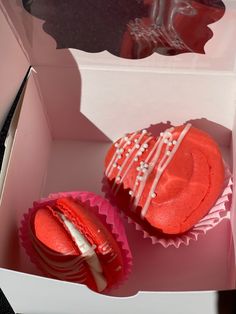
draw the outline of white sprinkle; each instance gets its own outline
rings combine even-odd
[[[156,196],[156,193],[152,193],[151,196],[153,198],[157,197]]]
[[[144,166],[147,170],[149,167],[149,166],[146,162],[146,164],[144,164]]]
[[[137,176],[137,179],[140,181],[144,180],[143,179],[143,177],[141,176]]]
[[[135,146],[137,149],[141,147],[139,146],[141,145],[137,144]]]
[[[127,144],[130,145],[131,143],[130,139],[128,142],[127,140]]]
[[[136,154],[139,156],[143,155],[142,154],[142,151],[140,151]]]
[[[117,143],[116,142],[114,146],[117,148],[119,147],[119,144]]]
[[[168,156],[170,156],[171,152],[169,151],[167,151],[166,154]]]
[[[129,154],[131,151],[130,147],[128,150]]]
[[[134,192],[133,194],[133,191],[130,190],[129,193],[129,195],[133,196]]]
[[[138,157],[136,157],[135,156],[134,161],[138,161]]]
[[[126,157],[129,157],[130,154],[128,153],[126,153]]]
[[[168,146],[172,146],[173,145],[171,141],[170,143],[169,141]]]
[[[115,169],[117,167],[117,163],[114,163],[113,166]]]
[[[167,144],[168,142],[168,140],[166,139],[164,139],[164,143]]]
[[[142,161],[141,160],[140,165],[144,165],[144,161]]]
[[[140,184],[139,183],[137,180],[135,183],[136,186]]]
[[[176,145],[177,143],[177,141],[175,139],[172,143],[174,144],[172,145]]]
[[[143,145],[143,146],[145,149],[149,147],[150,146],[146,143],[144,144]]]
[[[96,231],[99,233],[102,231],[99,229]]]
[[[145,148],[141,148],[140,151],[143,152],[145,151]]]
[[[173,135],[169,132],[167,132],[166,136],[169,137],[171,137]]]
[[[116,181],[120,181],[121,179],[121,177],[119,175],[116,179]]]
[[[163,137],[164,135],[163,131],[162,133],[161,131],[160,136]]]
[[[126,142],[130,139],[126,136],[124,139]]]
[[[118,157],[116,158],[121,159],[122,157],[122,155],[118,155]]]
[[[119,164],[117,168],[120,170],[121,168],[121,166]]]
[[[145,129],[141,131],[143,132],[141,133],[146,134],[147,132],[147,130]]]
[[[143,168],[145,169],[142,169],[142,172],[145,173],[147,172],[147,169]]]
[[[118,151],[121,153],[125,152],[124,151],[124,149],[122,148]]]
[[[136,170],[139,171],[142,169],[139,167],[137,167]]]
[[[134,139],[134,142],[137,143],[138,141],[138,139]]]

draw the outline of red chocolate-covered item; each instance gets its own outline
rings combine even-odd
[[[205,44],[212,38],[213,34],[208,25],[217,21],[223,16],[225,9],[222,2],[214,3],[214,1],[189,0],[187,1],[161,0],[145,0],[144,2],[150,15],[132,20],[128,23],[126,31],[123,36],[120,55],[125,58],[138,59],[147,57],[151,55],[155,52],[165,55],[175,55],[188,52],[203,53]]]
[[[26,215],[22,224],[21,233],[22,242],[28,254],[42,272],[49,277],[69,281],[85,284],[91,289],[98,292],[108,291],[122,281],[127,274],[127,254],[130,259],[130,252],[127,252],[127,246],[117,240],[117,235],[113,233],[111,225],[104,223],[104,216],[101,220],[93,206],[88,206],[88,202],[84,203],[69,196],[65,197],[62,196],[53,200],[36,204],[34,208]],[[101,201],[101,197],[96,196]],[[124,253],[124,246],[126,250]]]
[[[105,173],[112,195],[119,206],[128,216],[154,235],[155,231],[171,235],[183,233],[192,228],[201,218],[205,216],[216,201],[222,191],[224,180],[224,167],[222,157],[217,144],[207,133],[188,125],[168,129],[157,138],[145,130],[127,135],[114,143],[108,152],[105,161]]]

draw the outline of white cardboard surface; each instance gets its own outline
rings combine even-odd
[[[170,121],[175,125],[182,124],[188,120],[206,118],[231,129],[233,125],[234,106],[232,106],[235,95],[234,87],[236,82],[235,77],[231,75],[189,74],[151,72],[143,71],[107,70],[103,69],[95,71],[91,69],[80,67],[82,82],[81,111],[87,117],[113,141],[127,132],[138,129],[146,128],[154,124],[162,122]]]
[[[41,279],[34,276],[19,274],[5,270],[0,273],[4,283],[8,280],[8,284],[3,284],[2,288],[14,310],[26,314],[106,314],[115,313],[113,314],[130,313],[141,314],[145,313],[154,314],[158,313],[163,314],[194,314],[199,313],[216,314],[216,296],[215,292],[191,293],[140,293],[134,297],[124,298],[113,298],[97,294],[90,291],[84,287],[69,283],[62,284],[55,280]],[[14,286],[14,293],[9,288],[9,286]]]

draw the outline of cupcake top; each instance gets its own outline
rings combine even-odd
[[[160,231],[167,234],[178,234],[186,232],[204,216],[215,203],[221,192],[224,181],[224,167],[222,157],[218,145],[208,134],[191,126],[191,123],[168,129],[156,137],[144,130],[127,135],[112,145],[106,157],[105,164],[105,174],[108,180],[112,193],[120,204],[127,215],[139,222],[143,222]]]

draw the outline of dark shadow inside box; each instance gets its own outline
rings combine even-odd
[[[109,1],[79,0],[60,1],[58,0],[23,0],[24,8],[35,17],[42,19],[44,22],[43,27],[44,31],[53,37],[57,43],[57,48],[74,48],[89,52],[100,52],[106,50],[117,56],[130,59],[139,59],[147,57],[155,53],[170,56],[188,52],[203,53],[205,44],[213,37],[213,33],[208,25],[218,21],[224,15],[225,9],[224,3],[220,0],[135,0],[128,1],[124,0]]]
[[[2,314],[15,314],[15,313],[7,299],[2,290],[0,288],[0,310]]]

